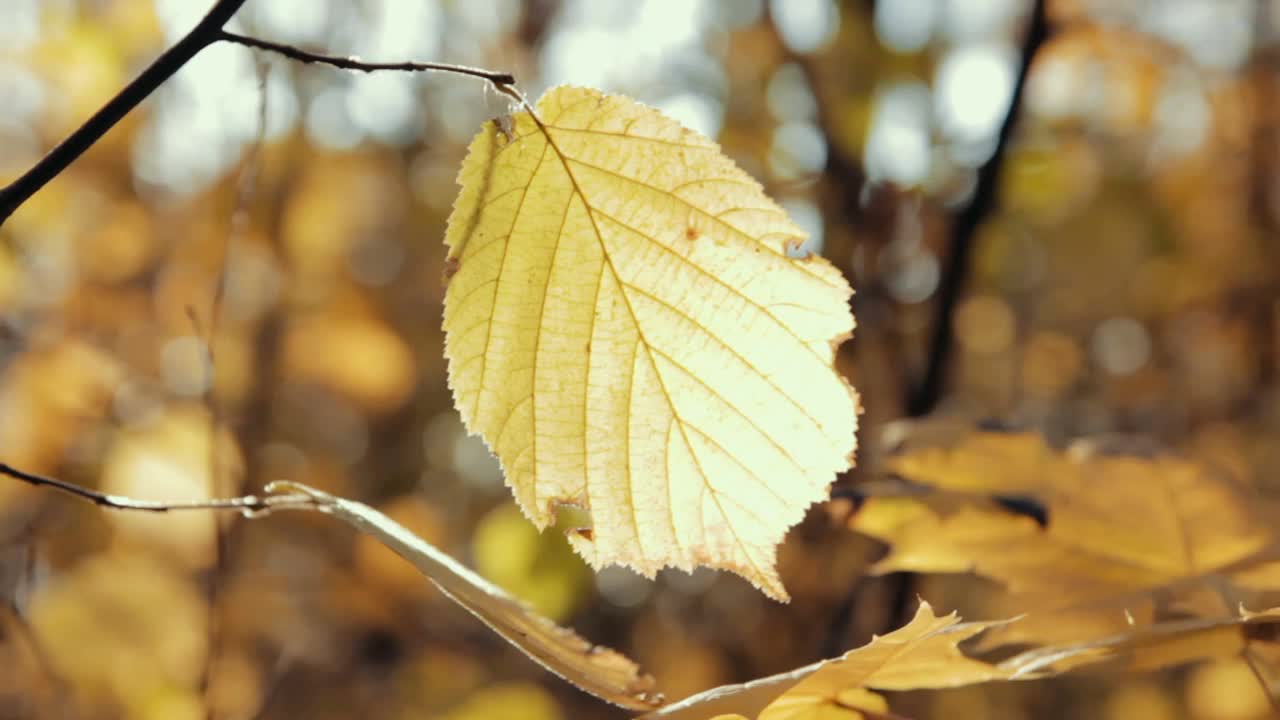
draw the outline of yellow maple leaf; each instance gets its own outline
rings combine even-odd
[[[1066,640],[1124,631],[1144,602],[1136,602],[1144,592],[1213,575],[1240,588],[1275,588],[1277,574],[1257,563],[1273,540],[1271,530],[1254,515],[1248,496],[1232,479],[1205,465],[1177,457],[1081,442],[1064,452],[1053,449],[1036,433],[972,432],[939,445],[912,448],[886,461],[887,469],[905,479],[957,494],[940,498],[916,497],[872,498],[851,521],[852,528],[890,544],[889,554],[876,565],[876,571],[973,572],[1000,582],[1013,594],[1012,606],[1036,609],[1026,621],[999,635],[1002,640]],[[982,492],[1035,498],[1048,511],[1045,523],[980,501]],[[1219,597],[1211,613],[1230,611]],[[1189,588],[1183,586],[1175,599],[1189,597]]]
[[[884,698],[870,690],[940,689],[1022,677],[1018,668],[1008,668],[970,658],[961,651],[959,644],[994,626],[1004,625],[1005,621],[962,623],[955,613],[938,617],[927,602],[922,602],[914,618],[907,625],[835,658],[740,685],[725,686],[704,692],[646,715],[645,720],[699,720],[723,715],[772,720],[852,720],[865,717],[882,717],[889,711]]]
[[[444,321],[450,384],[468,430],[481,434],[500,460],[520,507],[540,529],[552,524],[561,505],[588,508],[594,527],[570,534],[574,547],[595,567],[620,563],[651,576],[663,566],[724,568],[741,574],[774,598],[787,598],[774,566],[776,546],[812,503],[824,498],[835,474],[852,464],[858,396],[833,369],[835,347],[851,334],[850,287],[838,270],[820,257],[790,257],[805,235],[714,143],[631,99],[573,87],[558,87],[543,96],[535,109],[486,125],[470,145],[447,235],[449,272]]]

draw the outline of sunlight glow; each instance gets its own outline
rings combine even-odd
[[[6,0],[0,4],[0,44],[8,51],[20,50],[37,39],[40,31],[40,12],[42,8],[42,0]],[[46,3],[44,9],[48,12],[50,3]]]
[[[878,181],[889,181],[906,186],[916,185],[924,181],[931,168],[930,112],[931,92],[922,83],[901,83],[890,87],[883,91],[877,100],[864,152],[864,162],[869,180]]]
[[[933,0],[898,0],[894,2],[879,2],[875,4],[874,24],[877,36],[885,46],[897,52],[908,53],[921,50],[930,40],[936,20],[937,12],[937,3]]]
[[[943,59],[935,77],[937,121],[942,132],[955,142],[965,144],[987,144],[995,135],[1007,111],[1014,84],[1014,58],[1010,48],[992,44],[972,44],[953,49]],[[977,158],[979,163],[986,158]]]
[[[632,91],[662,80],[667,63],[677,59],[680,54],[698,51],[707,15],[705,3],[676,0],[658,0],[626,6],[594,3],[583,0],[575,0],[565,5],[563,23],[548,39],[541,55],[542,78],[546,87],[564,83]]]
[[[840,17],[839,9],[829,0],[772,0],[771,7],[772,16],[779,32],[788,48],[797,53],[810,53],[824,46],[834,38],[839,27]]]

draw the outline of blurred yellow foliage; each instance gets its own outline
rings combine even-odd
[[[528,603],[541,614],[556,621],[566,621],[580,603],[591,579],[591,573],[574,554],[563,536],[557,533],[539,533],[512,505],[499,505],[484,516],[475,528],[471,544],[471,552],[477,571],[487,578]]]
[[[1244,659],[1204,665],[1192,670],[1186,689],[1186,705],[1192,720],[1258,720],[1269,717],[1274,717],[1275,707],[1267,695],[1266,689],[1260,686],[1257,678]]]
[[[1132,720],[1139,717],[1145,720],[1176,720],[1180,716],[1178,707],[1163,689],[1152,684],[1139,682],[1121,687],[1108,695],[1105,702],[1104,717],[1108,720]]]
[[[186,720],[203,707],[197,685],[207,650],[206,607],[204,598],[180,567],[159,559],[142,546],[120,544],[110,551],[85,560],[33,597],[31,622],[58,673],[75,678],[79,700],[93,704],[118,705],[128,718],[160,718],[162,710],[176,713],[170,717]]]
[[[513,720],[559,720],[564,717],[555,700],[548,691],[537,685],[522,683],[511,683],[485,688],[465,699],[459,705],[442,716],[442,720],[491,720],[495,718],[509,718]]]
[[[325,385],[353,400],[370,413],[385,413],[395,410],[407,401],[418,380],[414,358],[399,336],[377,318],[363,314],[339,311],[305,316],[294,323],[287,332],[284,344],[284,363],[291,377]]]
[[[103,459],[102,491],[112,494],[161,501],[187,502],[229,495],[243,472],[242,460],[233,437],[223,429],[213,427],[207,413],[198,407],[171,406],[149,424],[118,433]],[[207,567],[214,559],[216,515],[206,512],[189,512],[180,514],[116,513],[109,516],[122,541],[129,546],[152,546],[195,568]],[[217,438],[217,449],[213,448],[213,438]],[[218,477],[210,476],[216,469]]]

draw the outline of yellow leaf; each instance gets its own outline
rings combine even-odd
[[[994,665],[967,657],[957,645],[1002,622],[961,623],[955,613],[938,618],[928,603],[922,602],[912,622],[840,657],[740,685],[719,687],[646,715],[645,719],[693,720],[734,713],[759,720],[852,720],[883,715],[889,710],[883,698],[867,689],[894,690],[949,688],[1022,676],[1017,669]]]
[[[870,499],[851,522],[854,529],[887,542],[891,551],[876,567],[877,571],[972,572],[1002,582],[1015,597],[1019,608],[1036,608],[1030,619],[1009,630],[1021,640],[1074,640],[1128,629],[1123,605],[1146,591],[1219,573],[1240,587],[1275,587],[1274,574],[1247,573],[1271,541],[1271,532],[1254,516],[1247,495],[1228,477],[1209,467],[1172,456],[1109,449],[1081,442],[1062,452],[1052,449],[1037,434],[976,432],[948,440],[943,446],[914,447],[886,462],[895,475],[953,494]],[[983,494],[1035,498],[1048,511],[1046,524],[982,500]],[[1067,624],[1062,609],[1076,610]],[[1219,602],[1212,612],[1230,611]]]
[[[446,349],[455,401],[469,429],[482,435],[499,458],[519,505],[540,529],[552,524],[560,506],[589,508],[594,528],[570,535],[576,549],[595,567],[622,563],[650,576],[666,565],[688,570],[703,565],[736,571],[777,599],[787,598],[774,566],[777,543],[852,461],[858,397],[832,367],[836,345],[852,332],[848,283],[834,266],[819,257],[789,257],[805,235],[714,143],[631,99],[562,86],[546,93],[536,110],[486,125],[472,143],[459,178],[462,187],[448,229],[450,279],[445,302]]]

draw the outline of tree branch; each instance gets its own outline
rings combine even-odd
[[[155,512],[183,510],[237,510],[257,518],[277,510],[307,510],[325,513],[374,538],[411,563],[439,589],[540,665],[581,689],[601,699],[632,710],[652,710],[665,702],[661,694],[655,691],[655,681],[632,660],[615,651],[591,643],[570,629],[561,627],[372,507],[295,483],[279,481],[266,485],[264,497],[251,496],[190,502],[160,503],[104,494],[57,479],[32,474],[0,462],[0,474],[37,486],[52,488],[110,509]]]
[[[384,70],[415,72],[445,72],[485,79],[498,90],[519,100],[513,74],[454,64],[425,62],[364,62],[355,58],[321,55],[282,44],[225,31],[223,27],[247,0],[217,0],[205,18],[175,45],[161,55],[133,81],[29,170],[0,191],[0,227],[25,202],[91,147],[123,118],[203,49],[216,42],[223,41],[272,52],[303,63],[318,63],[344,69],[368,72]]]
[[[303,493],[295,493],[261,496],[249,495],[231,498],[218,498],[206,500],[169,502],[141,500],[98,492],[69,482],[20,470],[4,463],[0,463],[0,475],[7,476],[34,486],[51,488],[102,507],[118,510],[160,513],[194,510],[234,510],[253,515],[265,514],[280,509],[314,508],[320,505],[314,497]]]
[[[1019,117],[1026,83],[1033,60],[1049,34],[1045,0],[1035,0],[1022,48],[1021,62],[1007,112],[999,132],[995,149],[988,161],[980,168],[972,201],[953,221],[951,239],[935,304],[936,309],[928,354],[928,364],[920,383],[909,396],[906,413],[913,418],[932,412],[941,398],[954,344],[953,312],[963,290],[977,230],[995,208],[1003,160]]]
[[[500,90],[515,83],[514,75],[469,66],[432,62],[366,62],[354,57],[330,56],[311,52],[292,46],[243,35],[220,29],[215,39],[274,53],[305,64],[323,64],[337,68],[368,73],[378,71],[427,72],[446,72],[484,79]]]
[[[164,53],[82,125],[53,149],[23,175],[0,191],[0,227],[28,199],[64,170],[91,147],[123,118],[204,48],[217,41],[219,31],[247,0],[217,0],[212,8],[195,28]]]

